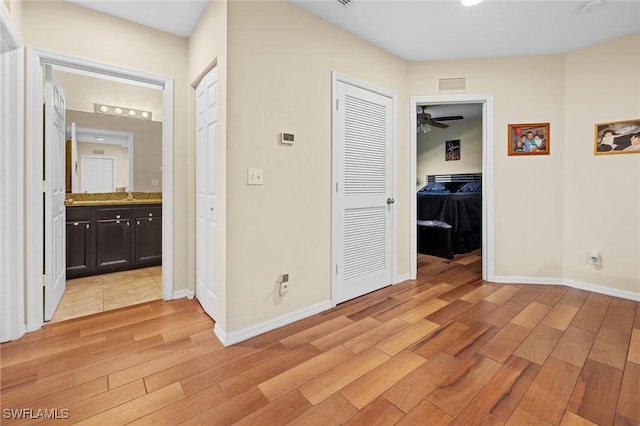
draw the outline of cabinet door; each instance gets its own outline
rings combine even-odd
[[[162,217],[136,218],[135,241],[135,259],[136,265],[158,265],[162,263]]]
[[[97,248],[97,270],[116,270],[125,269],[132,264],[131,259],[131,225],[129,219],[119,220],[105,220],[97,222],[96,238]]]
[[[67,278],[72,278],[90,274],[93,270],[92,254],[93,255],[91,232],[91,225],[89,221],[79,221],[77,222],[67,222],[66,227],[66,272]]]

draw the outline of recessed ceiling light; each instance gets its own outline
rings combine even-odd
[[[104,138],[102,137],[96,137],[95,139],[98,141],[104,141]]]

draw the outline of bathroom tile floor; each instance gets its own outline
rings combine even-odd
[[[162,266],[152,267],[92,276],[67,280],[65,293],[51,321],[51,323],[93,314],[162,298]]]

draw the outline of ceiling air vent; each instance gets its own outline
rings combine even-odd
[[[438,85],[437,92],[467,92],[466,85],[466,77],[451,77],[449,78],[438,78]]]
[[[352,1],[350,0],[337,0],[341,5],[345,6],[350,5],[348,4]]]

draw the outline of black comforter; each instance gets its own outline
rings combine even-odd
[[[453,248],[456,253],[465,253],[481,247],[482,229],[482,193],[453,193],[417,192],[417,220],[439,220],[452,226],[452,232]]]

